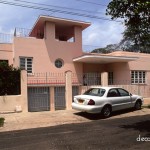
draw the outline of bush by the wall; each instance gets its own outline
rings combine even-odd
[[[9,65],[5,62],[0,62],[0,96],[9,95],[19,95],[21,93],[21,89],[19,88],[21,88],[20,75],[21,70],[19,68],[15,68],[11,65]]]
[[[5,118],[1,117],[0,118],[0,126],[1,128],[4,124]]]

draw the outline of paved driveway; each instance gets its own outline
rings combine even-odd
[[[25,113],[16,113],[4,114],[0,114],[1,117],[5,117],[5,123],[4,127],[0,127],[0,132],[7,131],[17,130],[24,129],[35,128],[53,126],[65,124],[77,123],[90,122],[94,120],[99,120],[101,119],[99,115],[95,115],[83,113],[73,110],[58,110],[60,111],[50,112],[39,112],[29,113],[31,112]],[[108,120],[118,118],[124,118],[134,116],[141,116],[150,114],[150,109],[148,109],[144,108],[144,109],[136,111],[130,110],[118,112],[113,114],[114,115],[106,120]]]

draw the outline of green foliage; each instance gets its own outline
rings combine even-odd
[[[11,65],[9,65],[5,62],[0,62],[0,96],[7,95],[16,95],[20,94],[20,74],[21,70],[19,68],[15,68]]]
[[[116,44],[110,44],[105,47],[103,48],[98,48],[93,50],[91,53],[98,53],[105,54],[110,53],[114,51],[114,47],[116,47]]]
[[[132,41],[134,45],[138,47],[139,49],[136,51],[141,52],[145,52],[145,47],[146,49],[147,47],[146,52],[149,52],[150,50],[150,1],[148,0],[113,0],[108,4],[106,12],[107,15],[111,15],[112,19],[123,18],[126,28],[126,29],[124,33],[124,39],[128,39]]]
[[[0,118],[0,126],[1,128],[4,124],[5,118],[1,117]]]

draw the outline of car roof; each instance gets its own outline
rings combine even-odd
[[[119,87],[110,87],[102,86],[99,86],[95,87],[90,87],[93,88],[102,88],[108,90],[114,88],[121,88]]]

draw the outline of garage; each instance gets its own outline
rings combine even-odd
[[[59,86],[54,88],[55,103],[55,110],[59,110],[66,109],[66,105],[65,94],[65,87],[63,86]]]
[[[49,111],[50,111],[50,96],[49,87],[28,87],[28,111],[31,112]]]

